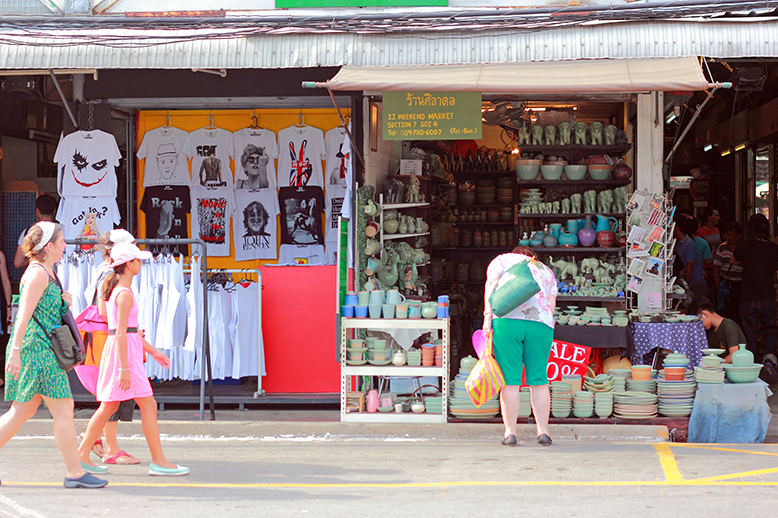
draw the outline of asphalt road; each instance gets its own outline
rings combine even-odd
[[[276,437],[258,438],[169,437],[162,440],[167,457],[173,462],[191,467],[190,477],[153,478],[146,474],[150,454],[140,437],[121,439],[123,447],[143,460],[140,466],[110,466],[109,486],[101,490],[67,490],[62,487],[64,467],[51,437],[15,437],[0,453],[0,517],[123,517],[316,516],[477,516],[494,515],[615,517],[636,516],[770,516],[778,499],[778,445],[682,445],[666,443],[631,443],[558,441],[547,449],[528,441],[515,448],[502,447],[497,440],[373,439],[284,438]]]

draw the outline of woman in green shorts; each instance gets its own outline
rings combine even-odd
[[[505,428],[503,445],[513,446],[517,445],[516,432],[519,409],[519,395],[523,372],[526,373],[526,384],[530,386],[532,406],[537,428],[538,442],[546,447],[552,443],[548,430],[550,407],[550,395],[547,373],[547,366],[553,340],[554,321],[553,317],[557,292],[556,280],[551,270],[536,259],[535,253],[527,247],[517,246],[511,253],[499,255],[489,264],[485,289],[485,305],[483,331],[487,333],[492,332],[494,355],[505,377],[505,384],[500,393],[501,412]],[[494,318],[488,298],[500,284],[500,278],[506,270],[526,260],[534,278],[541,290],[526,302],[500,318]]]
[[[21,280],[20,287],[20,304],[12,334],[6,352],[6,370],[5,400],[13,402],[10,409],[0,417],[0,448],[4,446],[27,420],[34,416],[43,400],[53,417],[55,442],[65,462],[67,474],[64,483],[66,488],[102,488],[108,483],[85,472],[79,458],[74,421],[74,404],[66,372],[59,367],[52,349],[49,334],[54,328],[62,325],[62,316],[67,312],[71,296],[62,292],[53,272],[53,266],[62,256],[66,246],[61,227],[54,222],[40,222],[31,227],[24,239],[23,249],[30,262]]]

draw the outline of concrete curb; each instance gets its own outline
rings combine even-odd
[[[350,423],[330,422],[253,421],[159,421],[160,432],[167,436],[198,438],[212,437],[244,438],[249,437],[266,439],[275,438],[279,440],[301,438],[337,440],[370,440],[405,439],[483,441],[493,441],[502,437],[503,425],[494,423],[420,424]],[[550,425],[550,431],[554,441],[647,442],[669,442],[669,434],[666,426],[630,425]],[[16,436],[52,436],[52,419],[31,419],[21,427]],[[122,423],[119,429],[119,436],[142,436],[141,422],[136,420],[130,423]],[[536,427],[524,424],[517,427],[517,437],[519,441],[535,441]],[[76,428],[80,431],[84,430],[89,420],[76,419]]]

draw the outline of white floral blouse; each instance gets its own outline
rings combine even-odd
[[[553,315],[557,293],[557,282],[551,269],[539,261],[534,260],[522,254],[508,253],[497,256],[489,265],[487,271],[487,283],[497,282],[495,290],[501,286],[499,279],[503,273],[513,266],[523,261],[527,261],[534,278],[541,290],[526,302],[502,317],[506,318],[519,319],[542,322],[553,329],[554,325]]]

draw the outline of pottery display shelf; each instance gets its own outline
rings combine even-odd
[[[538,247],[529,247],[537,253],[560,253],[583,252],[589,252],[594,254],[603,253],[624,252],[626,248],[620,247],[603,247],[595,246],[583,247],[579,246],[575,247],[572,246],[568,247],[545,247],[542,246]]]
[[[566,185],[580,185],[584,186],[588,185],[595,186],[619,186],[631,184],[631,179],[625,180],[608,179],[604,180],[594,180],[590,179],[580,180],[569,180],[565,179],[553,180],[549,180],[541,178],[529,180],[518,179],[519,188],[524,186],[537,185],[563,186]]]
[[[595,213],[554,213],[519,213],[517,218],[528,219],[582,219],[586,217],[595,215]],[[604,216],[609,217],[622,218],[626,217],[626,213],[605,213]]]
[[[608,155],[612,157],[620,157],[627,153],[632,148],[632,144],[628,143],[623,144],[605,145],[583,145],[579,144],[559,145],[537,145],[523,144],[518,147],[523,155],[525,153],[531,154],[540,153],[546,156],[563,156],[571,163],[576,163],[582,158],[594,155]]]
[[[351,379],[355,376],[398,376],[403,377],[426,376],[435,376],[440,378],[441,394],[447,394],[449,386],[450,338],[450,319],[360,319],[343,317],[340,324],[340,351],[341,365],[340,414],[341,422],[446,423],[448,414],[447,397],[442,399],[442,413],[415,413],[377,412],[373,413],[361,412],[346,412],[347,396],[352,392]],[[443,347],[442,365],[429,367],[397,366],[390,364],[383,366],[366,365],[360,366],[351,366],[344,363],[347,356],[348,333],[350,329],[388,330],[393,329],[434,329],[440,331]]]

